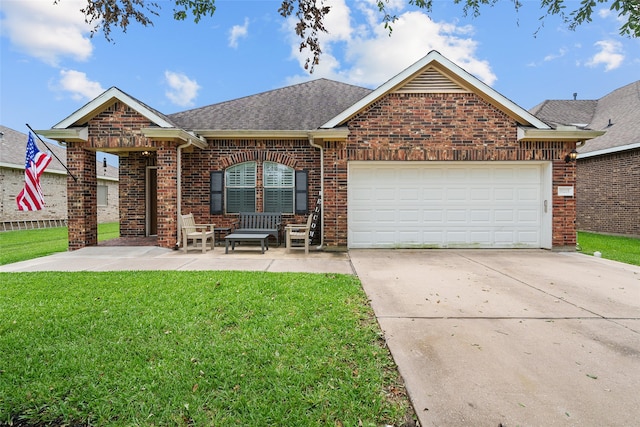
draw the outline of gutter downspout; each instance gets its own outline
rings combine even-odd
[[[177,237],[176,235],[177,240],[175,245],[175,249],[179,249],[181,241],[181,228],[182,224],[180,223],[181,207],[181,159],[182,149],[193,145],[193,140],[189,139],[186,143],[178,146],[177,149],[177,219],[177,231],[176,229]]]
[[[312,135],[309,135],[308,139],[311,146],[320,150],[320,154],[321,172],[321,188],[320,192],[321,210],[321,215],[320,219],[321,221],[321,230],[320,245],[316,247],[319,251],[323,248],[324,244],[324,150],[323,146],[315,143]]]

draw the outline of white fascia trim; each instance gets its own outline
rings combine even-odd
[[[496,91],[443,56],[438,52],[433,50],[424,57],[379,87],[361,100],[321,126],[321,128],[332,128],[342,124],[362,110],[373,103],[408,79],[416,74],[433,62],[439,65],[454,75],[468,86],[485,95],[506,110],[510,111],[517,117],[524,122],[540,129],[550,129],[550,126]]]
[[[205,139],[193,133],[177,128],[142,128],[141,133],[146,137],[152,139],[161,139],[180,140],[189,143],[189,142],[201,149],[207,148],[208,145]]]
[[[600,131],[586,130],[575,128],[542,129],[532,128],[518,127],[517,132],[517,141],[559,141],[576,142],[589,140],[604,135],[606,131]]]
[[[348,128],[344,127],[339,128],[304,130],[211,130],[197,129],[193,131],[200,136],[210,139],[304,139],[311,137],[315,139],[332,140],[343,140],[347,138],[349,134]]]
[[[115,87],[112,87],[104,92],[68,117],[52,127],[54,128],[67,128],[72,126],[85,117],[90,116],[93,112],[98,110],[104,105],[114,98],[124,103],[152,122],[161,127],[175,127],[173,125],[147,107]]]
[[[88,127],[71,127],[69,128],[65,128],[59,129],[55,128],[44,130],[35,130],[36,133],[45,137],[49,139],[55,140],[59,142],[88,142]]]
[[[307,135],[315,139],[324,140],[346,140],[349,135],[349,131],[347,127],[337,127],[339,128],[319,129],[313,130],[307,133],[309,134]]]
[[[307,139],[308,134],[308,130],[263,130],[241,129],[220,130],[210,129],[197,129],[193,131],[203,137],[213,139],[257,139]]]
[[[577,159],[582,159],[597,156],[609,154],[640,148],[640,143],[633,143],[635,144],[630,144],[622,146],[608,148],[585,153],[579,153]]]

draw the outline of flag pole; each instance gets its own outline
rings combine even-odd
[[[31,131],[44,145],[58,161],[66,170],[69,175],[77,182],[77,178],[72,174],[68,168],[57,156],[49,147],[46,143],[31,127],[28,123],[26,125]]]

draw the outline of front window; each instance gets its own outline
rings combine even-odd
[[[226,195],[226,210],[228,213],[251,212],[256,212],[256,172],[257,166],[256,162],[245,162],[229,167],[226,171],[225,183]]]
[[[264,212],[270,212],[293,213],[294,209],[294,194],[295,174],[293,169],[285,165],[273,162],[263,162],[263,169],[264,203]]]

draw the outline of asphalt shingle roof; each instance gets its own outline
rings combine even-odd
[[[26,147],[28,135],[2,125],[0,125],[0,163],[24,169],[26,151]],[[41,152],[48,153],[47,146],[54,153],[60,161],[66,165],[66,148],[60,146],[55,143],[48,141],[46,147],[34,136],[37,145]],[[97,174],[100,177],[118,178],[118,168],[108,165],[107,170],[104,170],[102,164],[102,158],[96,158]],[[46,171],[65,171],[64,166],[54,157],[51,162],[47,167]]]
[[[364,88],[326,79],[319,79],[250,96],[168,115],[169,119],[179,127],[190,130],[311,130],[319,127],[370,93],[371,89]]]
[[[581,153],[585,153],[640,143],[640,80],[617,89],[597,100],[547,100],[532,108],[530,112],[542,120],[553,125],[586,125],[585,128],[593,130],[602,130],[607,131],[604,135],[589,141],[577,150]]]

